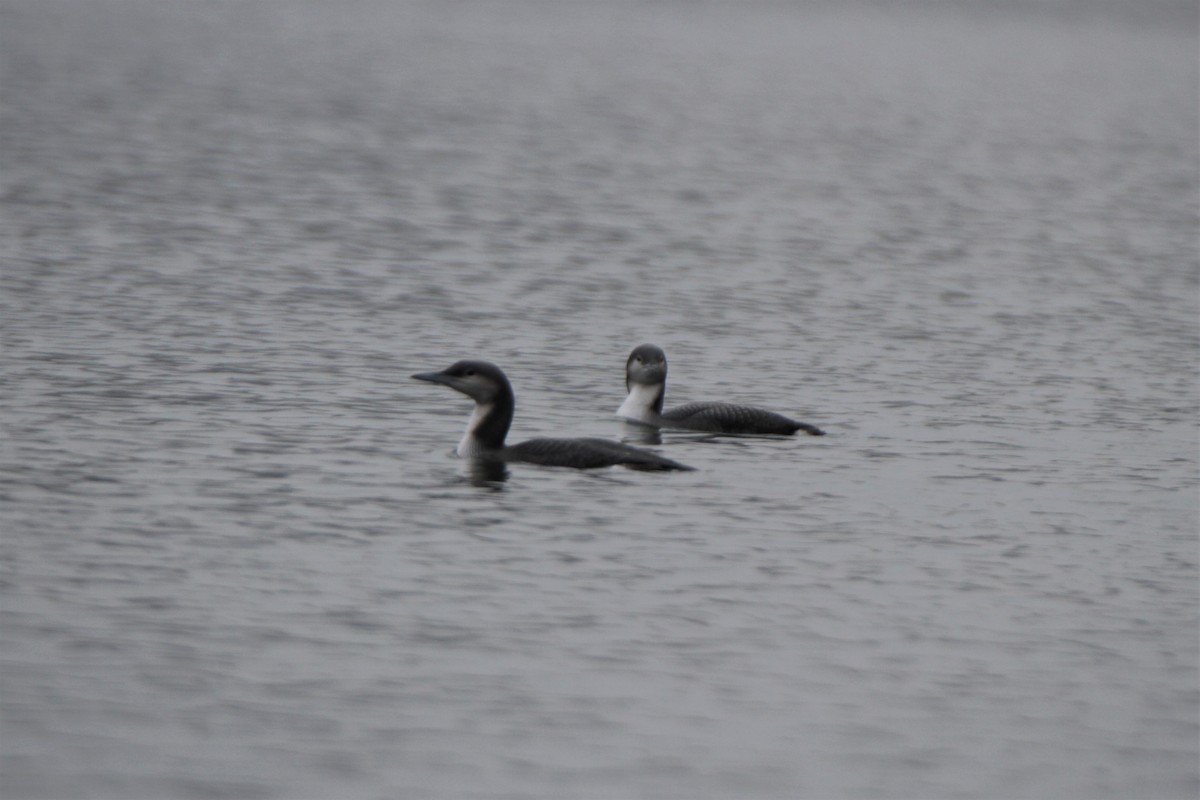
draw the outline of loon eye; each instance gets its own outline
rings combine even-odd
[[[472,369],[466,369],[464,373],[465,376],[474,376],[476,372]]]
[[[639,356],[634,356],[634,361],[638,363],[642,363],[642,358]]]

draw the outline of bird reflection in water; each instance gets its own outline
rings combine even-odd
[[[621,438],[623,442],[641,445],[649,445],[653,446],[662,445],[663,440],[661,431],[658,427],[631,421],[625,421],[623,433]]]
[[[473,486],[498,490],[502,489],[504,483],[509,479],[509,471],[507,466],[502,460],[487,458],[470,458],[467,467],[467,479]]]

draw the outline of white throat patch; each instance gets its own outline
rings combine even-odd
[[[477,430],[486,416],[492,412],[493,405],[476,404],[474,411],[470,419],[465,433],[457,447],[457,454],[461,457],[471,457],[480,455],[484,449],[477,437]]]
[[[616,412],[617,416],[640,422],[650,422],[655,418],[654,406],[661,389],[661,385],[647,385],[635,383],[624,401]]]

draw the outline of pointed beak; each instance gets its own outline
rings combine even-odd
[[[418,373],[411,376],[414,379],[432,383],[445,385],[449,383],[447,376],[441,372],[427,372],[425,373]]]

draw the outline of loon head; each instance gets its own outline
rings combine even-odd
[[[418,373],[410,376],[415,379],[447,386],[468,396],[481,405],[492,405],[506,390],[511,395],[511,386],[505,374],[496,366],[490,362],[471,360],[462,360],[439,372]]]
[[[626,363],[626,384],[628,396],[618,410],[616,415],[639,422],[653,423],[656,417],[661,414],[664,399],[667,364],[664,350],[652,344],[644,344],[635,348],[630,354]]]
[[[439,372],[418,373],[410,376],[414,379],[447,386],[472,398],[476,405],[465,435],[457,448],[460,456],[480,455],[487,451],[502,449],[512,419],[515,401],[510,382],[500,368],[488,362],[473,360],[462,360]]]
[[[626,365],[626,382],[627,390],[632,391],[635,384],[643,386],[655,386],[665,383],[667,372],[667,365],[665,353],[662,349],[652,344],[644,344],[635,348],[629,355]]]

